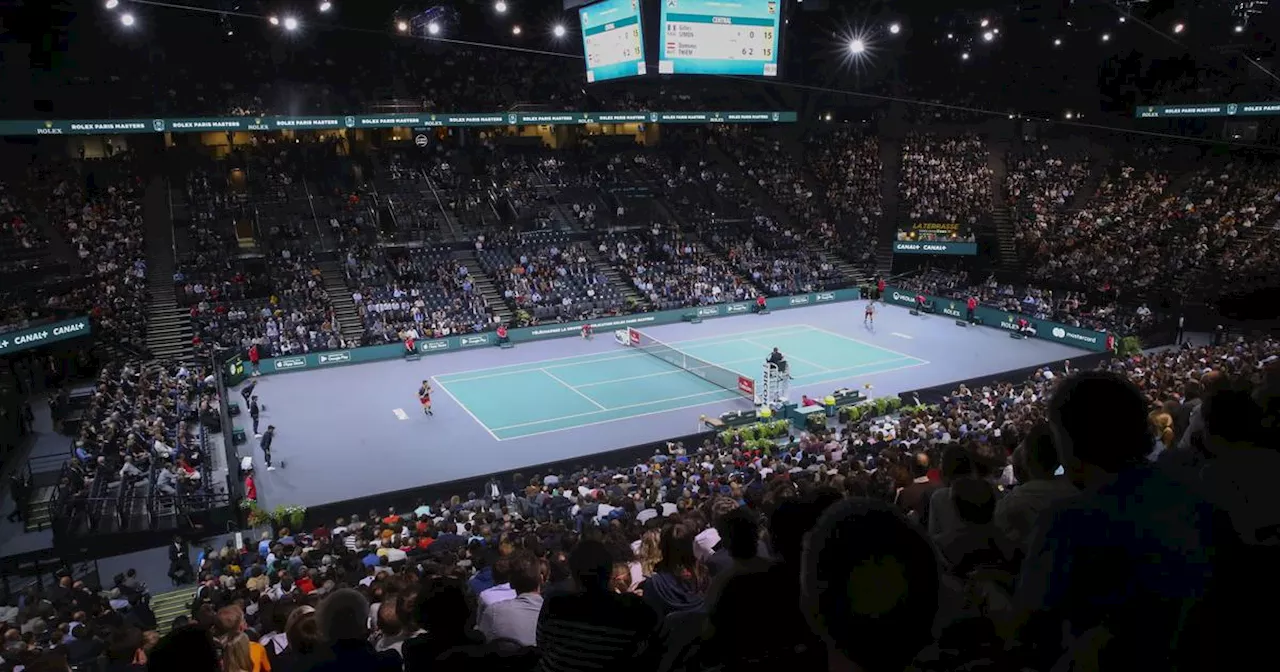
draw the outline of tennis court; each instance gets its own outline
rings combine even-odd
[[[745,398],[740,393],[707,380],[646,351],[620,346],[614,351],[434,376],[435,387],[451,397],[497,440],[509,440],[719,402]],[[808,325],[789,325],[669,343],[685,354],[753,379],[759,379],[763,362],[773,347],[780,348],[790,363],[792,387],[840,381],[929,364],[924,360]]]

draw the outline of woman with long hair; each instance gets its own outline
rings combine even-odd
[[[662,617],[672,613],[688,611],[701,607],[708,584],[708,577],[705,567],[697,561],[694,549],[694,541],[697,533],[694,527],[682,522],[665,527],[661,532],[659,543],[661,559],[657,564],[654,572],[641,586],[644,600]]]
[[[250,653],[249,638],[243,633],[239,633],[228,639],[223,645],[222,659],[223,663],[223,672],[253,672],[254,666]]]

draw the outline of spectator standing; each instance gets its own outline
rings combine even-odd
[[[996,504],[994,523],[1022,552],[1026,552],[1033,527],[1043,511],[1052,507],[1054,503],[1078,492],[1065,475],[1055,475],[1060,465],[1047,423],[1037,425],[1015,451],[1013,458],[1014,473],[1018,484]]]

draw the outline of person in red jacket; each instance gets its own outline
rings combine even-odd
[[[877,292],[876,299],[881,299],[885,293],[886,283],[883,278],[877,278],[877,282],[876,287]]]
[[[258,345],[255,343],[249,346],[248,355],[251,365],[252,375],[256,376],[260,375],[259,363],[260,355]]]
[[[967,320],[971,323],[974,321],[976,309],[978,304],[977,299],[971,295],[966,302],[967,312]]]
[[[762,294],[757,296],[756,303],[756,312],[765,312],[767,305],[767,301],[765,296]]]
[[[253,471],[249,470],[246,474],[244,481],[246,499],[253,501],[257,500],[256,484],[253,475]]]
[[[508,333],[507,329],[505,325],[499,325],[496,331],[497,339],[497,343],[501,345],[508,342]]]
[[[406,356],[409,355],[415,354],[416,350],[416,342],[413,336],[409,334],[406,338],[404,342]]]

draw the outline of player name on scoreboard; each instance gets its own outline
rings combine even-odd
[[[764,62],[764,75],[776,75],[775,51],[776,21],[767,18],[716,16],[688,14],[668,14],[664,39],[664,59],[692,59],[754,61]]]
[[[636,74],[645,75],[641,38],[637,16],[632,16],[588,29],[585,38],[589,80],[594,78],[590,69],[639,60]]]

